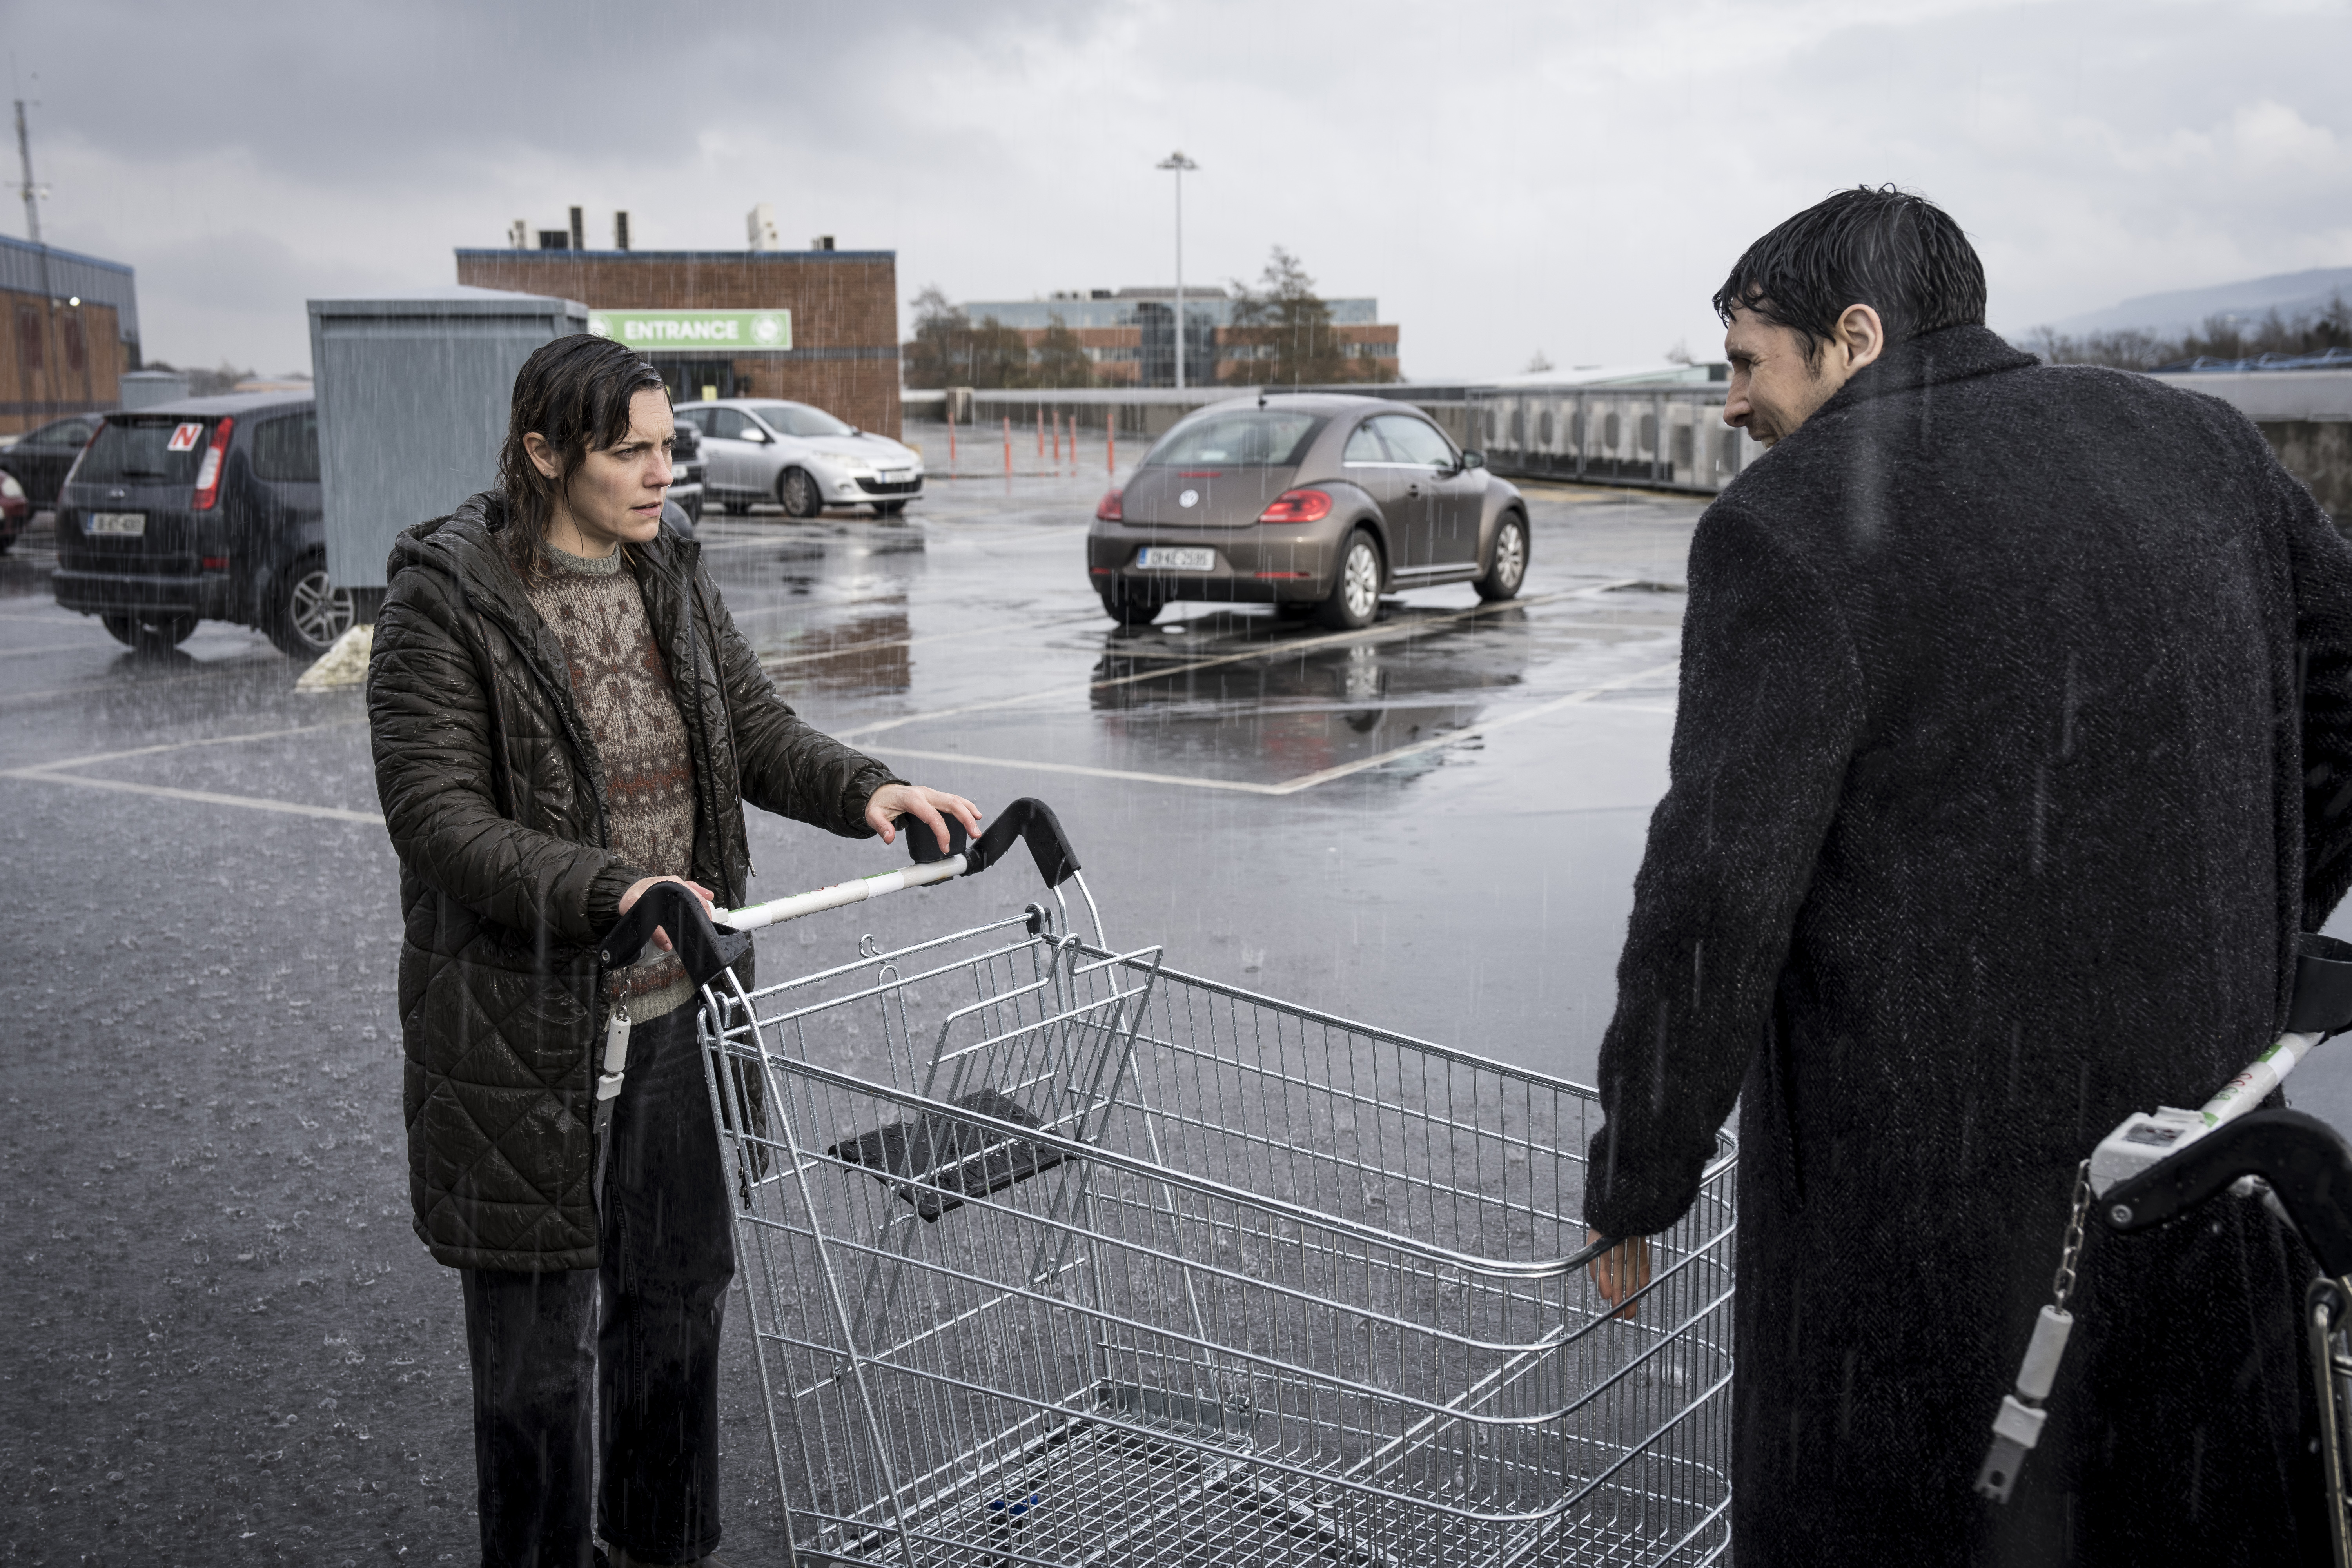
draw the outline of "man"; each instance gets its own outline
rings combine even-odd
[[[2242,417],[2221,404],[2113,370],[2042,366],[1985,329],[1982,265],[1948,216],[1894,189],[1844,191],[1759,239],[1716,296],[1733,373],[1725,417],[1772,448],[1707,510],[1694,538],[1671,789],[1654,816],[1599,1075],[1607,1124],[1591,1142],[1586,1217],[1598,1235],[1641,1237],[1670,1226],[1693,1199],[1716,1127],[1740,1106],[1733,1531],[1739,1563],[2291,1563],[2323,1548],[2317,1471],[2304,1435],[2297,1304],[2311,1266],[2260,1205],[2227,1200],[2162,1233],[2091,1240],[2072,1306],[2078,1321],[2042,1441],[2005,1508],[1971,1495],[1993,1415],[2053,1280],[2078,1161],[2129,1111],[2200,1102],[2274,1037],[2285,1011],[2295,933],[2320,925],[2352,878],[2352,550]],[[1639,1311],[1648,1249],[1631,1241],[1595,1264],[1602,1295]]]

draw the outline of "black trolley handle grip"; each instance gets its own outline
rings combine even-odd
[[[903,815],[896,822],[913,862],[908,867],[718,913],[719,923],[736,931],[749,931],[917,887],[927,886],[985,870],[1006,854],[1017,841],[1026,845],[1039,874],[1048,887],[1058,887],[1079,872],[1080,863],[1053,810],[1041,800],[1024,796],[1007,806],[976,841],[969,838],[960,819],[942,815],[950,831],[950,843],[944,853],[929,826]]]
[[[694,889],[677,880],[664,880],[648,887],[599,942],[599,960],[608,971],[635,963],[653,938],[656,926],[667,933],[692,984],[698,989],[709,984],[721,971],[750,951],[752,938],[736,930],[719,931]]]

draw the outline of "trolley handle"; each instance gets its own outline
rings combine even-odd
[[[2227,1124],[2102,1194],[2101,1218],[2110,1229],[2126,1234],[2144,1230],[2189,1212],[2246,1176],[2261,1177],[2274,1194],[2325,1273],[2331,1279],[2352,1274],[2352,1149],[2330,1126],[2305,1113],[2290,1110],[2256,1110]]]
[[[977,840],[970,840],[961,820],[947,816],[950,842],[944,853],[929,826],[903,815],[895,820],[912,861],[911,866],[741,908],[709,911],[679,883],[661,883],[649,889],[600,943],[600,958],[609,968],[633,962],[658,924],[669,932],[697,987],[703,985],[750,947],[750,931],[912,888],[928,886],[988,869],[1019,843],[1025,844],[1041,878],[1050,889],[1071,879],[1081,868],[1076,855],[1053,810],[1040,800],[1025,796],[1012,803]]]

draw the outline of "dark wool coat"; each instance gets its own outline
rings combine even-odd
[[[2006,1508],[1969,1489],[2056,1263],[2075,1165],[2128,1112],[2200,1103],[2271,1041],[2283,1020],[2295,932],[2318,926],[2352,876],[2352,551],[2242,417],[2221,403],[2106,369],[2042,367],[1981,328],[1956,328],[1894,347],[1722,493],[1695,533],[1670,791],[1654,816],[1599,1076],[1608,1125],[1591,1144],[1587,1219],[1610,1235],[1661,1230],[1691,1202],[1714,1130],[1739,1105],[1734,1535],[1739,1563],[2283,1563],[2317,1549],[2296,1318],[2309,1263],[2260,1205],[2227,1198],[2170,1229],[2127,1239],[2093,1232],[2074,1307],[2078,1321],[2042,1439]]]
[[[593,942],[617,917],[618,899],[641,874],[607,848],[604,777],[558,638],[530,607],[503,545],[509,515],[502,496],[482,493],[446,518],[412,528],[394,546],[370,664],[368,700],[380,798],[400,867],[404,931],[398,976],[414,1226],[438,1261],[456,1267],[533,1271],[593,1268],[599,1262],[591,1189],[593,1057],[606,1019]],[[863,808],[891,771],[813,729],[779,698],[699,564],[698,545],[668,533],[630,551],[689,737],[698,795],[692,875],[729,906],[745,902],[750,869],[741,800],[848,837],[867,836]]]

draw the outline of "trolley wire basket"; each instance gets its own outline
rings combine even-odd
[[[885,952],[867,938],[854,962],[749,992],[725,974],[705,990],[701,1033],[714,1110],[740,1190],[738,1262],[790,1539],[799,1562],[919,1565],[1705,1563],[1727,1551],[1734,1152],[1727,1136],[1689,1214],[1654,1243],[1655,1268],[1631,1317],[1611,1316],[1581,1268],[1583,1152],[1599,1110],[1591,1089],[1164,967],[1158,947],[1118,950],[1074,933],[1059,892],[1008,918]],[[743,927],[976,868],[963,858],[719,917]]]

